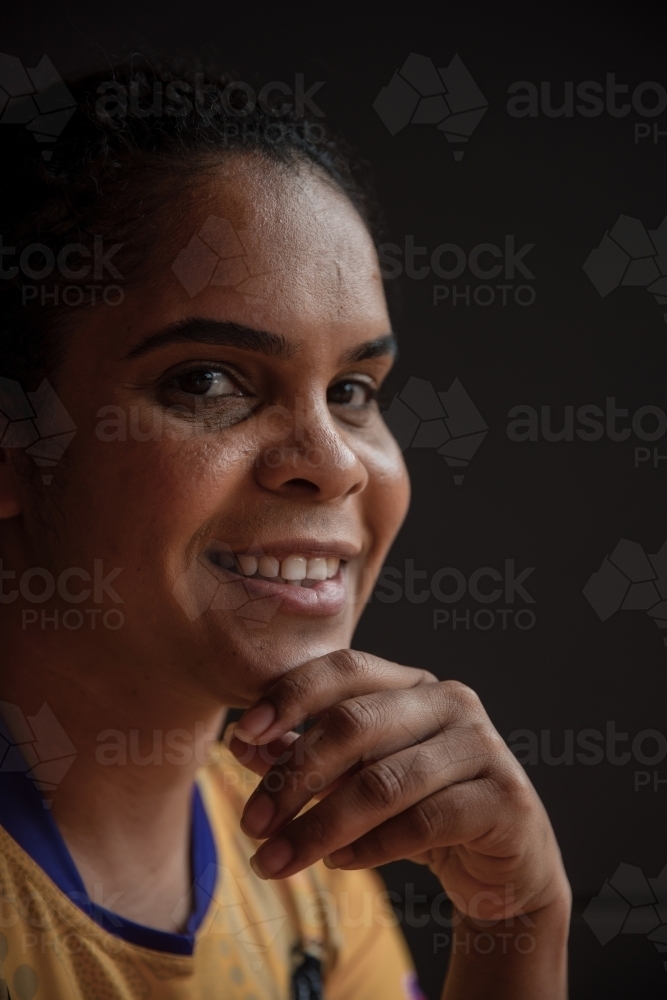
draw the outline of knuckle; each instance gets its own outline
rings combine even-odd
[[[506,795],[511,803],[511,807],[514,812],[522,815],[526,815],[534,809],[535,798],[533,789],[527,776],[522,772],[513,773],[507,778],[506,791]]]
[[[353,678],[370,673],[372,669],[372,658],[367,654],[360,651],[349,649],[341,649],[328,654],[325,659],[334,670],[335,673],[340,674],[347,675]]]
[[[476,777],[480,779],[489,779],[503,795],[507,794],[507,783],[517,777],[513,759],[508,759],[509,752],[507,747],[488,721],[479,719],[470,721],[460,727],[460,735],[461,743],[470,759],[476,762]]]
[[[411,827],[419,840],[432,843],[442,836],[447,822],[444,810],[437,797],[429,797],[416,804],[410,812]],[[447,818],[451,819],[449,813]]]
[[[446,695],[456,712],[465,717],[485,715],[480,698],[474,690],[461,682],[453,680],[448,680],[441,683]]]
[[[399,804],[405,790],[405,775],[402,768],[393,765],[387,761],[380,761],[363,769],[358,776],[364,801],[368,803],[373,807],[381,807],[389,809]]]
[[[326,728],[331,735],[346,742],[357,740],[372,729],[376,720],[376,715],[371,706],[372,704],[369,700],[352,698],[340,703],[332,708],[327,715],[326,722]]]
[[[304,815],[304,826],[303,837],[304,841],[308,843],[309,847],[314,847],[318,853],[320,848],[324,848],[329,844],[332,834],[332,824],[326,821],[317,809],[313,809]]]
[[[467,739],[477,747],[487,762],[487,766],[503,768],[506,746],[497,734],[487,718],[475,716],[466,723],[465,730]]]
[[[486,783],[499,811],[511,817],[512,825],[519,828],[528,817],[534,813],[536,800],[532,786],[528,778],[522,770],[511,767],[504,763],[494,769],[493,774],[488,778]]]
[[[518,779],[504,784],[496,782],[483,782],[486,788],[489,807],[495,819],[495,831],[500,843],[512,846],[513,851],[530,842],[535,843],[536,820],[539,816],[536,799],[528,782]]]
[[[306,672],[294,671],[283,678],[270,695],[280,715],[292,709],[297,714],[297,707],[308,701],[312,694],[313,688],[313,678]]]
[[[494,778],[502,787],[526,787],[526,789],[533,789],[530,781],[524,769],[499,733],[490,725],[481,727],[480,738],[484,745],[488,761],[487,772],[489,776]]]

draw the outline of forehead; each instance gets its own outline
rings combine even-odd
[[[385,335],[390,327],[376,252],[368,230],[347,196],[318,169],[306,164],[296,166],[263,161],[256,157],[236,155],[193,176],[188,195],[158,220],[154,265],[148,262],[148,280],[128,285],[119,306],[95,309],[79,324],[75,322],[71,347],[89,355],[92,341],[98,365],[120,360],[151,334],[196,317],[271,332],[300,347],[299,356],[336,356],[360,343]]]
[[[205,196],[192,202],[191,225],[172,265],[172,291],[176,301],[185,289],[199,313],[222,308],[235,314],[229,318],[286,335],[298,329],[327,326],[342,332],[345,327],[371,323],[387,326],[386,308],[376,252],[367,229],[348,197],[318,168],[304,162],[296,165],[269,163],[252,157],[236,156],[207,178]]]

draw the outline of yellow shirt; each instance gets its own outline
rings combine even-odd
[[[213,885],[201,924],[195,932],[193,954],[176,954],[139,945],[105,929],[58,887],[23,847],[0,825],[0,1000],[9,995],[14,1000],[290,1000],[404,1000],[420,997],[407,948],[379,877],[372,871],[330,871],[321,863],[283,881],[262,881],[247,864],[258,845],[240,831],[239,821],[244,803],[257,780],[221,744],[217,761],[201,769],[197,781],[217,852],[217,870],[207,884]]]

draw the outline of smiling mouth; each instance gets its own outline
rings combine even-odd
[[[271,555],[258,555],[235,553],[228,549],[214,548],[208,550],[207,557],[212,564],[247,579],[261,580],[270,583],[309,588],[315,587],[323,582],[338,577],[341,566],[345,565],[346,561],[337,556],[310,556],[299,553],[290,554],[280,560]]]

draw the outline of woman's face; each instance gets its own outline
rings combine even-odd
[[[118,569],[96,608],[120,607],[125,620],[121,628],[72,633],[72,641],[94,645],[96,669],[112,668],[242,707],[274,679],[298,663],[349,644],[365,600],[408,507],[409,487],[400,451],[381,418],[373,397],[393,363],[390,329],[376,255],[364,225],[344,195],[312,168],[284,169],[240,155],[202,183],[188,209],[168,203],[164,217],[177,219],[173,253],[157,243],[156,260],[167,260],[149,284],[127,289],[122,305],[98,307],[77,317],[56,382],[57,394],[78,427],[38,517],[25,497],[19,557],[26,566],[47,566],[55,576],[72,566],[92,573],[95,559],[103,576]],[[68,591],[78,590],[78,577],[67,582]]]

